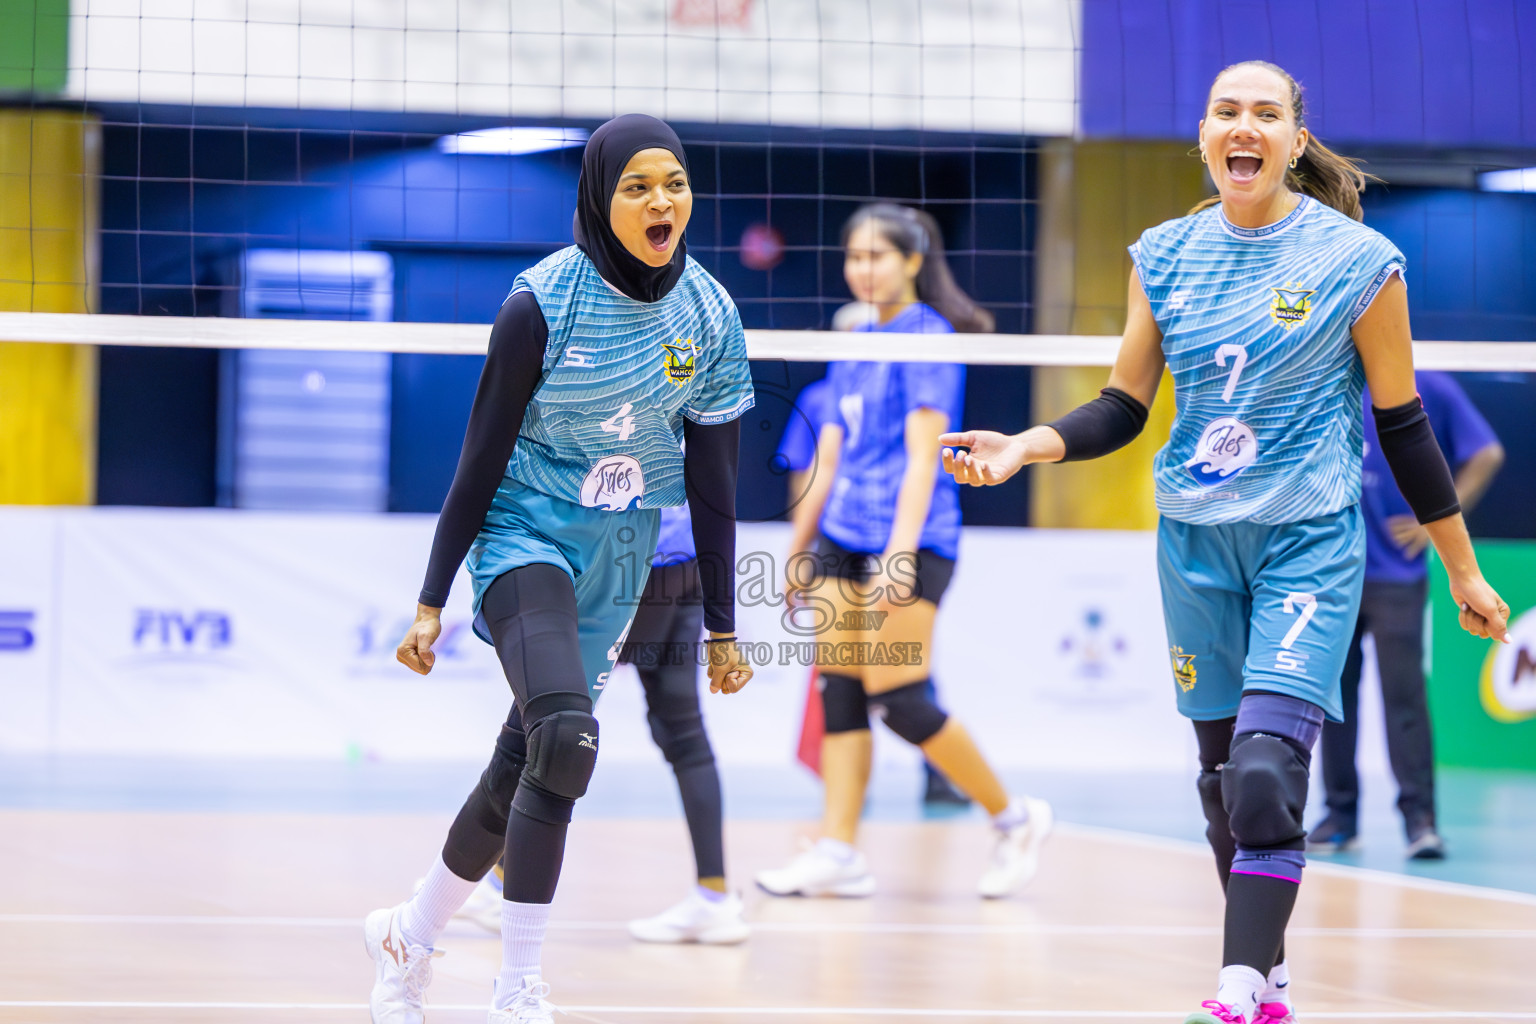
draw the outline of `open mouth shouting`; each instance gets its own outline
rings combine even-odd
[[[664,222],[651,225],[646,230],[647,241],[654,251],[659,253],[667,251],[673,231],[673,224]]]
[[[1226,159],[1226,165],[1229,176],[1234,183],[1245,184],[1254,181],[1258,176],[1263,164],[1263,159],[1257,151],[1250,149],[1238,149],[1229,154]]]

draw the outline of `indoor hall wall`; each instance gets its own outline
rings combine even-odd
[[[19,108],[0,111],[0,309],[11,311],[80,313],[96,311],[99,282],[98,242],[100,127],[93,117],[62,111]],[[83,504],[95,500],[97,351],[91,346],[28,344],[0,341],[0,504]]]
[[[1119,335],[1124,328],[1129,277],[1132,265],[1126,248],[1147,228],[1184,213],[1206,193],[1203,166],[1188,155],[1190,147],[1184,143],[1051,140],[1041,151],[1040,229],[1036,247],[1036,334]],[[1051,528],[1150,529],[1157,523],[1152,484],[1152,456],[1167,439],[1173,416],[1173,388],[1166,375],[1146,427],[1138,439],[1120,451],[1094,461],[1031,468],[1031,525]],[[1033,372],[1033,422],[1049,422],[1095,396],[1108,380],[1106,367],[1040,367]]]
[[[1407,263],[1408,300],[1413,334],[1418,339],[1485,341],[1536,341],[1536,194],[1487,193],[1468,189],[1396,187],[1389,184],[1370,188],[1363,199],[1365,223],[1390,239],[1403,253]],[[1536,391],[1536,372],[1458,373],[1454,378],[1494,429],[1506,451],[1506,463],[1468,519],[1469,529],[1477,537],[1536,538]]]

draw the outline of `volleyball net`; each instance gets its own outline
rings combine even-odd
[[[19,0],[0,15],[0,207],[0,339],[101,346],[97,387],[102,502],[166,502],[132,466],[180,457],[216,483],[176,493],[179,503],[431,511],[448,481],[490,321],[517,273],[568,243],[581,144],[611,115],[644,110],[674,123],[687,150],[695,196],[688,251],[729,290],[741,310],[772,436],[783,428],[799,390],[836,358],[969,363],[968,425],[1018,428],[1084,388],[1073,368],[1109,366],[1123,316],[1128,244],[1146,227],[1185,212],[1210,187],[1190,149],[1210,79],[1223,64],[1257,55],[1277,60],[1308,89],[1312,128],[1386,180],[1366,194],[1367,220],[1407,254],[1420,367],[1460,372],[1511,448],[1510,469],[1536,479],[1536,402],[1530,401],[1536,334],[1536,123],[1519,103],[1536,60],[1520,60],[1532,27],[1496,5],[1404,4],[1392,31],[1275,0],[1242,6],[1077,0],[465,0],[357,4],[343,0]],[[850,297],[842,274],[841,229],[858,206],[875,200],[923,207],[939,222],[956,282],[996,317],[996,335],[862,337],[827,330]],[[995,501],[989,522],[1018,523],[1003,499],[969,496],[972,509]],[[435,466],[402,491],[397,466]]]

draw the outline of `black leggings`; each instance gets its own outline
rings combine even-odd
[[[704,618],[696,559],[652,569],[620,660],[635,665],[644,689],[653,739],[675,772],[700,879],[724,877],[723,830],[723,803],[719,774],[700,710],[697,650]]]
[[[1236,841],[1231,832],[1229,818],[1219,795],[1219,770],[1230,758],[1234,729],[1237,719],[1233,718],[1192,722],[1197,739],[1198,757],[1202,773],[1201,795],[1203,811],[1207,820],[1207,838],[1215,856],[1218,873],[1224,892],[1228,891],[1233,861],[1236,853]],[[1285,962],[1286,952],[1282,936],[1273,964]],[[1244,962],[1224,948],[1224,964]],[[1214,783],[1214,793],[1206,788],[1207,783]]]
[[[513,694],[514,704],[497,740],[494,756],[451,827],[443,851],[444,864],[460,878],[478,880],[501,858],[507,869],[503,897],[517,903],[551,903],[561,871],[566,833],[575,802],[522,779],[528,758],[526,727],[557,711],[586,711],[592,707],[580,653],[573,582],[562,569],[543,563],[514,569],[497,578],[484,593],[481,610]]]

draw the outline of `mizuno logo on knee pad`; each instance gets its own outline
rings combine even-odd
[[[573,710],[561,710],[538,719],[528,727],[528,764],[523,773],[523,780],[557,797],[574,800],[585,794],[595,763],[598,747],[599,730],[597,720],[589,713]]]

